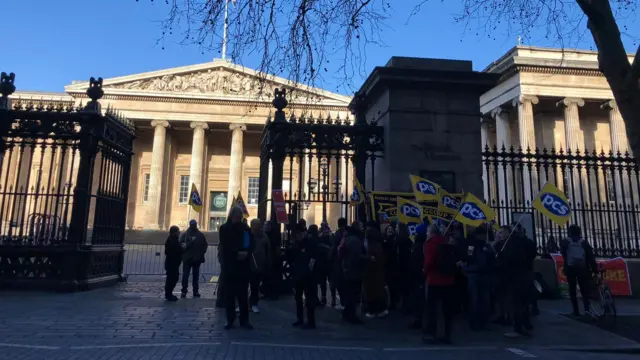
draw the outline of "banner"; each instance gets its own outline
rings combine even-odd
[[[624,258],[618,257],[611,259],[597,259],[598,266],[600,266],[605,270],[604,279],[605,283],[609,286],[613,296],[631,296],[632,292],[627,263]],[[567,279],[564,273],[564,260],[561,254],[550,254],[554,261],[556,272],[558,285],[563,296],[568,298],[568,284]]]
[[[570,208],[569,203],[564,193],[551,183],[546,183],[536,198],[533,203],[533,207],[559,226],[564,226],[569,221],[570,215]]]
[[[440,188],[438,192],[439,201],[438,202],[438,211],[448,214],[455,215],[458,211],[460,206],[461,200],[453,194],[449,194],[445,189]]]
[[[350,201],[350,205],[358,205],[363,203],[365,198],[363,189],[357,178],[355,178],[354,181],[354,186],[353,191],[351,195]]]
[[[241,208],[242,209],[244,218],[249,218],[249,213],[245,203],[243,199],[240,190],[235,198],[235,202],[232,204],[235,206],[237,206]]]
[[[466,197],[454,219],[464,224],[476,227],[484,223],[490,222],[495,219],[495,211],[492,209],[481,200],[469,192]]]
[[[274,189],[272,192],[272,197],[273,209],[276,213],[277,221],[278,223],[288,225],[288,216],[286,210],[286,204],[282,190],[278,190]]]
[[[414,201],[415,197],[413,193],[389,192],[384,192],[372,191],[374,192],[368,193],[370,208],[375,220],[381,223],[385,223],[391,219],[396,219],[398,214],[397,207],[397,197],[402,198],[407,200]],[[455,215],[443,212],[438,210],[438,200],[433,201],[417,202],[422,206],[423,218],[428,218],[430,222],[434,218],[442,219],[446,221],[451,221]],[[448,194],[454,197],[460,202],[461,202],[465,194]]]
[[[438,184],[414,175],[410,175],[410,180],[415,198],[416,202],[431,201],[438,201],[438,190],[440,187]]]
[[[193,209],[195,211],[199,213],[201,211],[202,207],[202,201],[196,186],[195,183],[192,183],[191,192],[189,198],[188,205],[190,205]]]
[[[398,218],[398,222],[402,223],[407,225],[409,231],[409,235],[413,238],[416,234],[416,227],[423,223],[423,219],[422,208],[418,203],[398,197],[397,200]]]

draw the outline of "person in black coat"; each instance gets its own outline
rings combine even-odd
[[[173,291],[179,279],[179,270],[182,260],[183,249],[179,241],[180,229],[176,226],[170,226],[169,235],[165,243],[165,268],[166,272],[165,289],[165,300],[175,302],[179,298],[173,295]]]
[[[295,241],[292,245],[292,255],[293,259],[292,270],[292,276],[294,284],[297,320],[292,326],[312,329],[316,329],[315,314],[315,309],[317,305],[317,297],[319,269],[317,262],[320,257],[319,253],[318,244],[319,239],[317,235],[318,229],[316,225],[312,225],[308,228],[311,235],[308,235],[304,226],[298,224],[296,231],[296,236]],[[304,318],[304,311],[306,309],[307,321],[305,325]],[[303,294],[305,301],[303,305]]]
[[[416,229],[415,239],[410,253],[409,270],[409,282],[411,289],[411,295],[413,302],[412,312],[414,316],[414,321],[408,326],[412,329],[419,329],[423,327],[424,309],[426,303],[425,282],[424,266],[425,260],[424,251],[424,247],[427,237],[425,224],[421,224]],[[405,228],[400,228],[403,233]],[[406,227],[406,225],[401,226]]]
[[[231,209],[228,221],[220,227],[220,241],[219,250],[221,253],[221,261],[222,271],[225,275],[223,280],[224,284],[226,303],[225,307],[227,319],[227,323],[224,328],[227,330],[232,328],[236,317],[235,309],[237,300],[240,312],[240,326],[247,329],[253,328],[249,322],[248,289],[251,273],[250,261],[252,261],[252,254],[255,247],[255,241],[251,232],[248,226],[242,222],[243,216],[243,211],[238,206]]]

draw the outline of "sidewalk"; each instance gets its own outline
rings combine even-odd
[[[454,329],[454,346],[450,348],[425,347],[420,339],[420,334],[407,329],[408,319],[397,313],[390,314],[388,318],[367,320],[363,326],[346,325],[341,321],[338,311],[327,307],[318,311],[318,331],[295,330],[290,324],[296,319],[293,297],[284,297],[276,301],[261,301],[261,314],[251,314],[251,321],[256,329],[252,331],[237,329],[225,332],[222,328],[225,322],[224,310],[215,308],[215,283],[201,283],[201,299],[181,299],[176,303],[164,302],[161,282],[129,282],[111,288],[72,294],[0,292],[0,357],[10,354],[22,359],[57,359],[68,359],[78,355],[77,359],[96,358],[89,354],[108,350],[123,355],[114,359],[140,359],[142,354],[166,354],[156,358],[173,360],[173,349],[179,348],[196,353],[193,357],[183,355],[181,349],[175,358],[270,359],[291,353],[291,359],[344,359],[366,358],[370,360],[414,358],[412,352],[454,351],[467,354],[475,360],[493,359],[497,356],[512,360],[524,356],[521,351],[539,357],[567,359],[577,354],[553,352],[558,349],[595,348],[602,349],[637,348],[640,344],[605,331],[556,314],[565,312],[568,305],[565,301],[541,302],[542,313],[535,321],[535,329],[533,338],[507,339],[502,335],[507,329],[502,328],[484,333],[472,333],[463,321],[458,320]],[[640,307],[633,303],[621,304],[621,308],[637,311]],[[263,348],[273,352],[273,357],[257,355]],[[237,346],[250,353],[238,353]]]

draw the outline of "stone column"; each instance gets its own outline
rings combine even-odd
[[[201,199],[204,198],[204,194],[205,190],[202,185],[203,173],[203,165],[205,157],[205,142],[206,138],[205,134],[205,130],[208,129],[208,124],[204,122],[193,122],[189,125],[193,130],[192,151],[191,155],[190,176],[189,181],[196,186],[200,195]],[[195,213],[189,205],[188,210],[188,220],[195,219],[199,222],[199,227],[204,228],[203,224],[201,223],[202,219],[200,215],[206,211],[206,207],[203,203],[203,209],[200,214]],[[191,183],[188,187],[190,192]]]
[[[498,213],[499,219],[501,224],[506,224],[508,220],[508,211],[504,208],[509,205],[509,200],[514,198],[513,183],[513,172],[511,167],[506,164],[499,163],[495,165],[495,177],[497,177],[497,202],[500,209]],[[511,125],[509,121],[509,111],[503,107],[498,107],[491,112],[491,116],[495,119],[496,127],[496,145],[498,152],[506,152],[510,151],[512,145],[511,136]]]
[[[620,113],[615,100],[611,100],[601,105],[601,108],[608,109],[609,113],[610,128],[611,150],[615,155],[619,152],[623,158],[627,153],[632,156],[631,150],[629,146],[625,123]],[[617,204],[624,207],[623,196],[626,198],[627,208],[631,203],[631,195],[634,195],[634,203],[638,205],[638,196],[637,192],[633,192],[629,182],[630,174],[623,168],[621,177],[620,171],[616,169],[614,176],[614,185],[616,188]]]
[[[166,135],[167,128],[170,126],[168,121],[159,121],[153,120],[150,125],[154,128],[154,135],[152,149],[152,156],[150,173],[149,190],[147,206],[147,218],[148,228],[157,230],[160,229],[159,219],[160,211],[160,197],[163,175]]]
[[[232,132],[229,173],[228,190],[228,198],[231,199],[237,195],[241,188],[242,181],[243,159],[244,161],[243,152],[243,133],[246,129],[245,124],[230,124],[229,128]],[[228,206],[230,209],[230,202]]]
[[[610,131],[611,141],[611,150],[615,153],[620,152],[624,156],[627,151],[631,157],[632,155],[628,140],[625,123],[619,111],[617,104],[615,100],[611,100],[602,105],[601,107],[609,110]]]
[[[536,96],[526,95],[521,95],[513,101],[513,106],[518,108],[518,123],[520,147],[525,154],[528,150],[534,152],[536,147],[535,138],[534,118],[533,111],[533,105],[538,104],[539,100]],[[519,200],[515,205],[527,208],[531,205],[534,196],[532,186],[537,186],[537,174],[530,172],[528,166],[523,166],[521,182],[523,187],[524,198]]]
[[[584,143],[580,127],[579,112],[578,107],[584,106],[584,100],[576,98],[565,98],[557,103],[557,106],[561,106],[564,107],[564,122],[566,146],[566,150],[570,150],[574,154],[579,150],[584,152]]]

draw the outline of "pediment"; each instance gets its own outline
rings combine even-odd
[[[320,103],[330,102],[339,105],[348,105],[350,97],[303,85],[294,83],[286,79],[270,75],[265,75],[253,70],[221,60],[217,60],[210,63],[189,66],[108,79],[103,80],[103,89],[106,94],[167,96],[175,96],[186,97],[190,96],[255,100],[272,100],[275,88],[286,88],[289,93],[287,97],[290,101]],[[89,83],[83,83],[71,84],[64,89],[68,92],[85,91]]]

